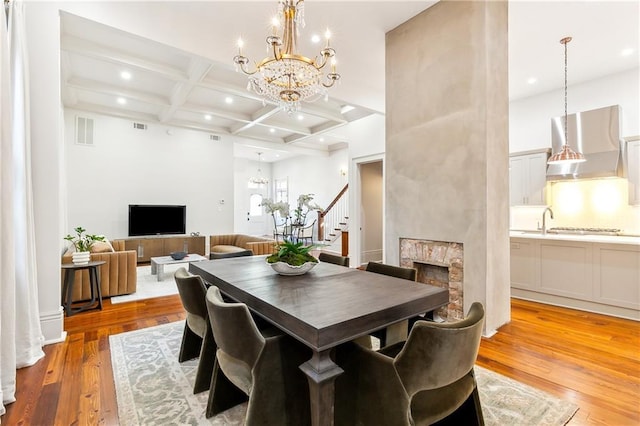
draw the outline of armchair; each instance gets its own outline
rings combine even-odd
[[[476,302],[472,306],[467,317],[463,320],[452,323],[433,323],[421,321],[414,326],[407,341],[392,345],[377,352],[354,343],[349,343],[339,347],[336,353],[336,361],[345,372],[336,379],[336,425],[361,425],[382,424],[390,426],[401,425],[423,425],[432,424],[444,419],[452,420],[451,424],[484,425],[478,391],[473,369],[479,349],[484,315],[483,305]]]

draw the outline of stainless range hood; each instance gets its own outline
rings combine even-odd
[[[583,163],[571,164],[552,164],[547,167],[547,181],[609,177],[623,177],[620,131],[620,105],[615,105],[593,110],[568,115],[567,119],[568,131],[568,144],[573,150],[582,152],[587,160]],[[564,116],[552,118],[551,123],[552,143],[553,153],[561,150],[564,143]]]

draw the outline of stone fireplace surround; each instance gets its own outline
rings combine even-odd
[[[417,268],[417,282],[435,285],[449,290],[449,304],[437,310],[434,314],[447,322],[464,318],[463,301],[463,243],[448,242],[409,238],[400,238],[400,266],[413,268]]]

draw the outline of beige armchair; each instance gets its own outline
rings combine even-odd
[[[247,250],[251,250],[254,255],[259,255],[272,254],[275,249],[276,241],[268,238],[264,238],[240,234],[228,234],[224,235],[210,235],[210,253],[225,253],[242,251]]]
[[[137,285],[137,281],[136,258],[137,254],[135,250],[125,251],[124,243],[123,239],[110,242],[115,251],[111,252],[91,253],[91,261],[103,261],[107,262],[99,267],[99,272],[102,296],[107,297],[132,293],[136,291]],[[88,270],[75,271],[74,287],[72,298],[73,302],[91,299]],[[72,263],[72,251],[67,251],[62,258],[62,263]]]

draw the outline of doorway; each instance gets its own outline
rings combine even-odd
[[[355,173],[351,173],[350,182],[351,191],[350,213],[350,234],[349,254],[353,265],[361,265],[371,261],[384,261],[384,153],[352,159],[351,168]]]

